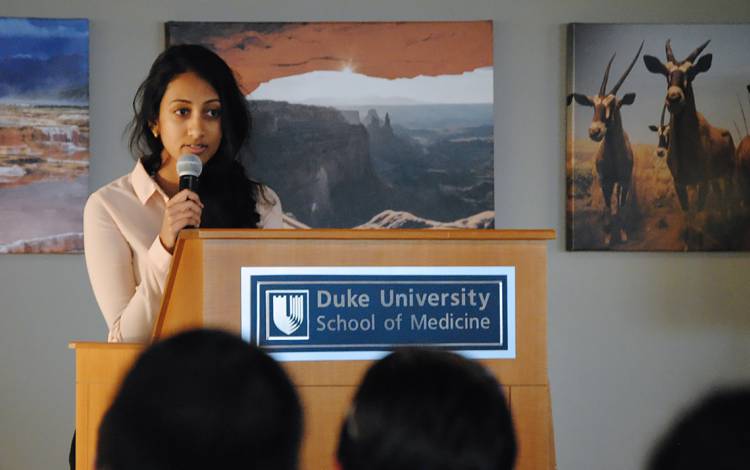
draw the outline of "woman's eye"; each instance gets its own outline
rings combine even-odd
[[[189,114],[190,110],[187,108],[180,108],[176,110],[175,109],[174,113],[179,116],[186,116]]]
[[[207,116],[211,117],[212,118],[218,118],[221,114],[221,109],[217,109],[210,109],[206,111]]]

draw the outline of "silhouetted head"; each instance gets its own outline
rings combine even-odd
[[[366,374],[357,392],[347,418],[342,427],[338,451],[338,459],[342,470],[446,470],[479,469],[508,470],[513,468],[516,455],[516,440],[510,413],[499,383],[490,373],[479,364],[451,353],[416,349],[407,349],[395,352],[374,364]]]
[[[651,457],[647,469],[652,470],[746,470],[750,465],[750,391],[750,387],[746,387],[717,391],[707,396],[678,419],[675,424],[659,443]]]
[[[127,375],[99,429],[96,468],[100,470],[144,470],[234,468],[281,470],[296,470],[302,430],[301,407],[294,387],[280,366],[264,352],[235,336],[217,331],[198,330],[178,335],[153,345],[144,352]]]

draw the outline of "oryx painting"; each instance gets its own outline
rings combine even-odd
[[[570,250],[679,251],[750,250],[750,139],[748,132],[750,113],[750,25],[660,25],[574,24],[569,27],[567,181],[567,245]]]
[[[88,73],[88,21],[76,19],[28,19],[0,17],[0,221],[0,253],[65,253],[82,251],[82,216],[84,203],[88,194],[89,142]]]
[[[223,57],[236,73],[249,102],[253,122],[251,138],[242,160],[251,176],[269,185],[279,194],[288,224],[297,227],[374,228],[490,228],[494,226],[493,26],[491,21],[463,22],[204,23],[172,22],[166,25],[167,44],[202,43]]]

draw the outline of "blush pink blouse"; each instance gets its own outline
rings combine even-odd
[[[164,248],[158,238],[168,197],[138,161],[132,172],[102,187],[89,197],[84,210],[84,247],[85,259],[92,288],[98,304],[109,328],[108,342],[144,342],[149,339],[155,319],[158,314],[172,257]],[[265,195],[269,202],[259,201],[256,208],[261,218],[259,226],[263,228],[283,228],[281,204],[277,195],[265,186]]]

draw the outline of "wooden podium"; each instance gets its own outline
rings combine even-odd
[[[516,359],[481,361],[496,374],[504,386],[513,413],[519,441],[518,470],[550,470],[556,468],[547,367],[547,242],[556,236],[551,230],[189,230],[182,233],[177,245],[160,313],[154,327],[154,341],[187,329],[206,326],[240,333],[240,268],[246,266],[264,267],[281,266],[514,266],[516,271]],[[305,433],[301,460],[303,470],[332,469],[340,425],[356,387],[371,361],[283,362],[299,391],[305,412]],[[93,469],[98,426],[122,378],[144,345],[75,342],[70,345],[76,350],[76,461],[78,469]]]

